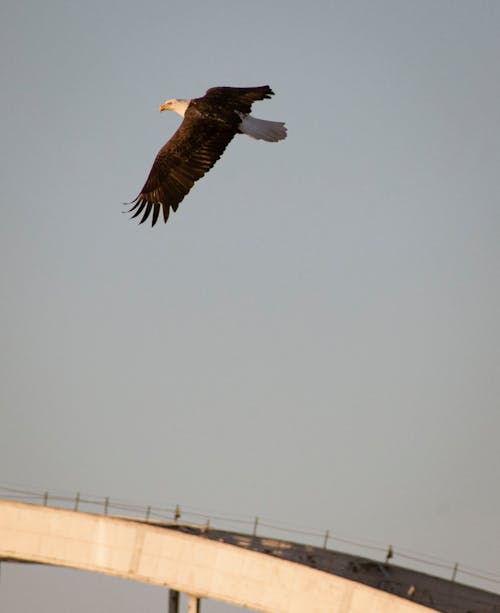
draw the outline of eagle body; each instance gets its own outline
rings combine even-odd
[[[133,219],[142,214],[141,224],[152,214],[152,226],[156,224],[161,210],[165,223],[168,219],[170,210],[176,211],[180,203],[198,179],[202,177],[217,161],[236,134],[242,133],[254,138],[273,142],[286,138],[286,129],[284,123],[258,119],[250,116],[250,112],[253,102],[269,98],[274,94],[268,85],[248,88],[216,87],[209,89],[203,97],[188,100],[178,99],[167,100],[159,110],[172,110],[184,118],[180,127],[158,153],[142,190],[132,203]]]

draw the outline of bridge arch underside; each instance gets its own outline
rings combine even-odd
[[[434,610],[405,599],[341,577],[294,562],[181,531],[143,522],[9,501],[0,501],[0,558],[57,565],[107,574],[168,587],[173,590],[270,613],[330,612],[335,613],[414,613]]]

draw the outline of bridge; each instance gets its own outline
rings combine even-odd
[[[395,613],[421,613],[438,610],[448,613],[500,612],[500,595],[414,571],[319,547],[200,526],[98,514],[9,500],[0,500],[0,560],[49,564],[102,573],[163,586],[169,589],[169,613],[177,613],[180,591],[189,595],[189,613],[199,613],[201,599],[208,598],[268,613],[359,613],[374,612]]]

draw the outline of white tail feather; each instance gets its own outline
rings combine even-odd
[[[275,142],[286,138],[287,134],[287,130],[283,122],[279,122],[271,121],[255,118],[249,115],[239,114],[242,120],[239,127],[241,132],[251,137],[251,138],[263,140],[270,142]]]

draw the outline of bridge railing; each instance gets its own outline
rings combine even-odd
[[[500,585],[500,574],[475,568],[456,562],[450,562],[434,556],[362,539],[343,537],[330,529],[318,530],[298,527],[278,521],[263,518],[202,511],[178,504],[173,504],[168,506],[140,505],[122,501],[114,498],[94,496],[76,492],[72,494],[60,494],[44,490],[36,490],[0,484],[0,499],[12,500],[97,514],[110,515],[168,524],[185,524],[202,528],[211,528],[230,531],[277,540],[288,541],[336,550],[385,562],[401,560],[403,565],[422,572],[430,572],[444,578],[475,584],[486,589],[494,589],[493,584]]]

